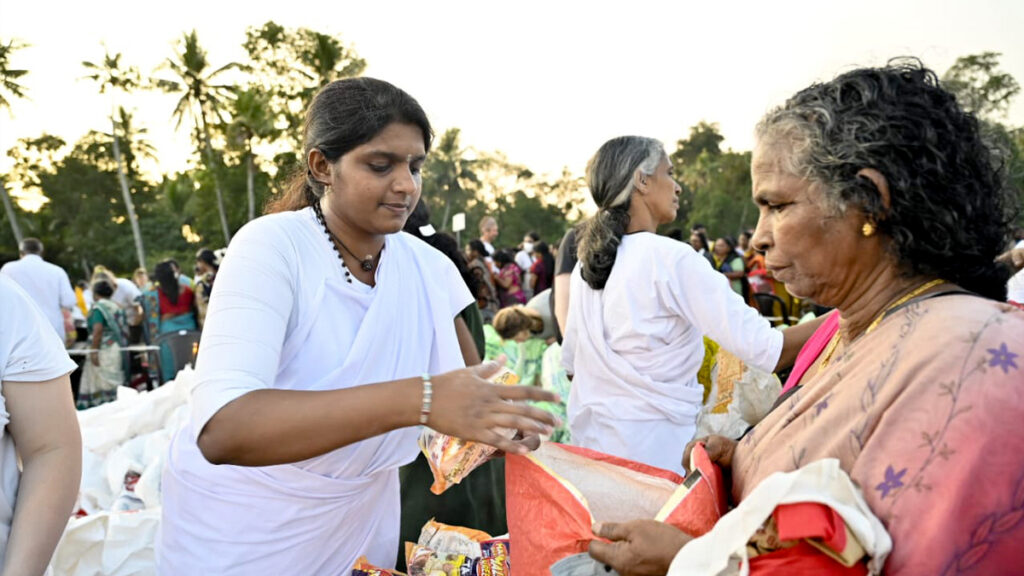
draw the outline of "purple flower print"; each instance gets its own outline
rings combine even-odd
[[[1014,359],[1020,355],[1009,351],[1004,341],[998,349],[994,348],[986,350],[993,356],[989,362],[989,367],[998,367],[1002,369],[1005,375],[1008,373],[1010,368],[1017,369],[1019,368]]]
[[[902,479],[907,471],[907,467],[897,472],[896,472],[891,465],[886,468],[884,481],[877,485],[875,488],[881,492],[881,498],[883,499],[887,497],[890,492],[904,486]]]

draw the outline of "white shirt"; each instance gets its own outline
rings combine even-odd
[[[495,250],[494,246],[490,243],[486,241],[481,239],[481,242],[487,252],[487,257],[493,256]]]
[[[520,269],[525,273],[529,272],[531,267],[534,262],[533,258],[524,250],[519,250],[515,257],[515,262]]]
[[[1024,268],[1012,276],[1007,284],[1007,299],[1019,303],[1024,303]],[[1015,249],[1020,249],[1024,248],[1024,239],[1016,244]]]
[[[39,255],[29,254],[16,261],[9,262],[0,269],[0,274],[5,275],[16,282],[36,303],[63,342],[66,336],[62,309],[72,309],[76,304],[76,298],[67,274],[61,267],[45,262]]]
[[[76,364],[70,360],[62,342],[49,328],[49,323],[32,299],[16,284],[8,278],[0,275],[0,565],[2,567],[13,518],[13,508],[18,488],[20,476],[15,448],[12,438],[6,433],[10,417],[1,385],[6,382],[44,382],[68,374],[76,368]]]
[[[191,421],[173,440],[163,479],[164,514],[161,539],[158,545],[158,568],[161,574],[347,574],[360,554],[381,567],[393,565],[398,544],[399,516],[398,468],[416,456],[419,427],[395,430],[301,462],[267,467],[213,466],[204,459],[195,442],[199,432],[221,407],[247,393],[260,389],[329,390],[453,370],[463,365],[453,318],[474,300],[454,265],[440,252],[404,232],[387,236],[373,288],[347,283],[337,256],[311,209],[269,215],[250,222],[237,233],[217,275],[217,290],[212,294],[197,363],[197,383],[192,393]]]
[[[122,278],[116,278],[116,289],[111,298],[112,301],[125,311],[127,320],[129,324],[133,325],[137,322],[138,314],[136,307],[137,299],[141,296],[141,292],[135,283],[130,280]]]
[[[781,354],[783,336],[731,289],[726,278],[712,268],[706,260],[686,244],[650,233],[637,233],[624,236],[605,288],[596,292],[582,280],[581,265],[577,265],[570,282],[570,306],[563,346],[563,364],[574,377],[568,403],[568,418],[574,444],[682,473],[681,453],[695,431],[696,416],[702,404],[703,388],[695,378],[705,356],[702,336],[706,335],[750,365],[772,372]]]

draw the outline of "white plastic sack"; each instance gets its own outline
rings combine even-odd
[[[155,543],[161,515],[160,507],[127,513],[103,512],[71,520],[65,530],[64,535],[56,550],[51,566],[55,574],[66,576],[142,576],[156,574],[155,557]]]

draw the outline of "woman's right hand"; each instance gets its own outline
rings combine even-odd
[[[711,461],[719,466],[724,473],[730,471],[733,454],[738,443],[737,441],[720,435],[712,435],[692,440],[688,443],[684,451],[682,466],[689,471],[690,458],[693,447],[698,443],[702,443]]]
[[[458,370],[432,377],[433,391],[432,405],[427,425],[435,430],[461,439],[484,443],[508,453],[519,454],[528,452],[529,448],[520,442],[505,437],[501,432],[509,429],[518,430],[528,437],[534,434],[549,435],[558,424],[556,417],[541,409],[512,401],[535,401],[560,402],[558,395],[535,387],[498,385],[490,383],[485,379],[498,372],[500,365],[492,360],[475,367]]]

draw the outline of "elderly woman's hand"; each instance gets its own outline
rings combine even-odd
[[[589,555],[596,560],[612,566],[621,576],[662,576],[667,573],[672,561],[680,549],[693,538],[674,527],[654,520],[636,520],[625,523],[603,523],[594,525],[594,533],[598,536],[612,541],[608,543],[595,540],[590,543]]]
[[[691,453],[694,446],[698,443],[702,443],[711,461],[719,466],[724,473],[728,473],[731,468],[732,457],[738,442],[727,437],[715,435],[705,437],[696,439],[690,441],[685,448],[682,463],[684,467],[689,470],[689,465]]]

